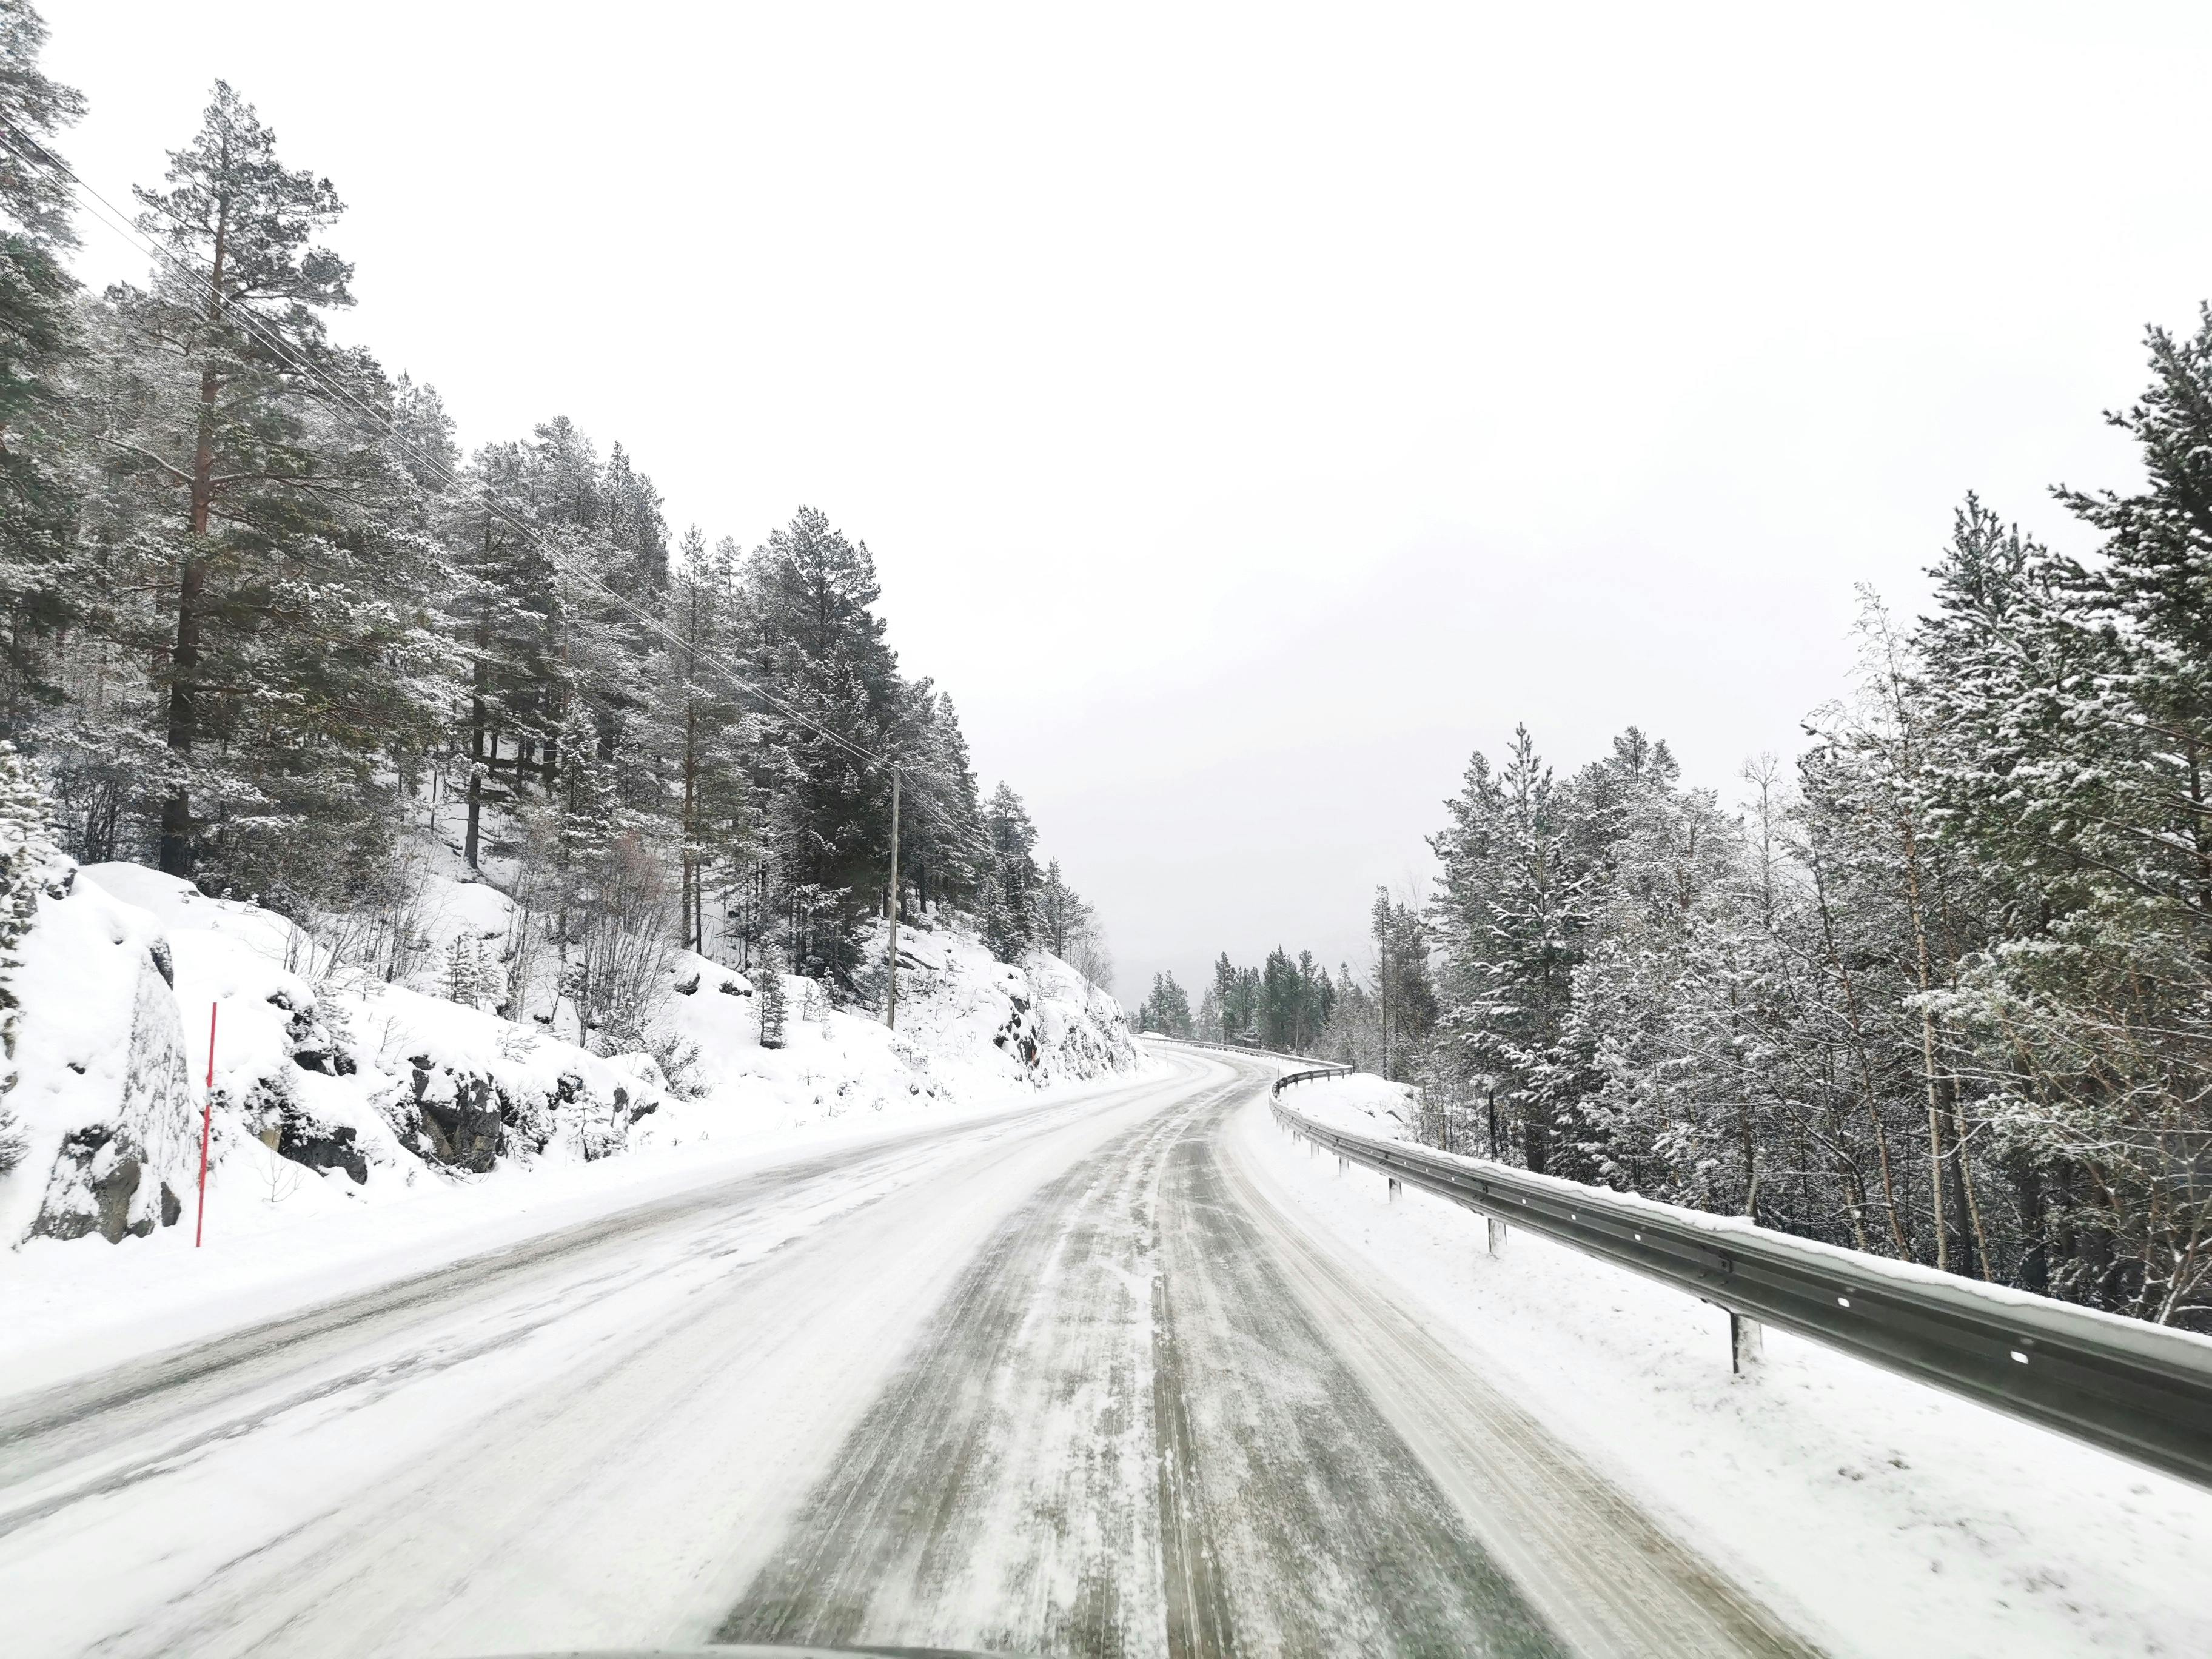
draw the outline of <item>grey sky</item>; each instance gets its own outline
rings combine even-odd
[[[330,174],[352,208],[335,240],[359,265],[360,307],[340,331],[442,388],[471,441],[517,434],[556,411],[635,452],[684,523],[753,542],[806,501],[872,544],[902,660],[955,693],[982,775],[1024,790],[1052,850],[1105,912],[1130,1001],[1160,966],[1192,979],[1218,949],[1250,961],[1276,942],[1357,960],[1371,888],[1425,873],[1425,836],[1474,746],[1495,752],[1520,718],[1564,768],[1632,721],[1672,740],[1694,780],[1724,787],[1748,753],[1794,750],[1800,717],[1842,686],[1855,582],[1872,581],[1906,609],[1965,490],[2072,545],[2045,486],[2123,482],[2129,457],[2097,415],[2139,389],[2143,323],[2187,326],[2212,287],[2212,218],[2203,200],[2212,10],[2200,5],[1051,7],[301,6],[294,0],[48,0],[52,69],[93,100],[66,151],[90,182],[118,198],[187,136],[217,74],[256,102],[290,161]],[[85,268],[104,280],[136,263],[88,226]]]

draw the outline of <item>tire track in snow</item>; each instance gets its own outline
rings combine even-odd
[[[1289,1290],[1265,1236],[1223,1186],[1213,1152],[1223,1112],[1175,1146],[1164,1176],[1159,1206],[1160,1255],[1170,1318],[1160,1349],[1178,1370],[1166,1389],[1182,1398],[1190,1444],[1186,1504],[1200,1536],[1188,1601],[1198,1615],[1171,1652],[1192,1654],[1444,1653],[1547,1659],[1566,1651],[1340,1357],[1330,1333]]]
[[[1191,1122],[1249,1089],[1242,1080],[1208,1087],[1117,1139],[1036,1192],[987,1243],[794,1521],[783,1543],[715,1632],[717,1641],[916,1644],[1115,1655],[1159,1651],[1164,1622],[1151,1407],[1153,1191],[1163,1158]]]
[[[12,1655],[348,1655],[656,1644],[702,1637],[781,1539],[786,1520],[879,1390],[886,1364],[946,1292],[1001,1217],[1123,1126],[1147,1121],[1190,1087],[1187,1076],[878,1140],[836,1156],[797,1160],[183,1352],[167,1378],[159,1362],[15,1401],[0,1455],[0,1502],[36,1502],[35,1488],[73,1487],[74,1499],[0,1539],[0,1585]],[[510,1342],[482,1340],[509,1321],[529,1325]],[[116,1469],[131,1471],[130,1491],[96,1489]]]
[[[1563,1651],[1336,1356],[1328,1338],[1275,1273],[1261,1235],[1224,1200],[1210,1156],[1214,1130],[1254,1085],[1249,1074],[1206,1091],[1119,1139],[1038,1193],[988,1244],[794,1522],[784,1543],[716,1632],[718,1641],[925,1644],[1087,1655],[1385,1651],[1474,1653],[1534,1659]]]
[[[0,1401],[0,1486],[22,1486],[51,1468],[84,1462],[108,1446],[130,1444],[155,1424],[174,1424],[188,1412],[205,1407],[216,1415],[202,1434],[242,1431],[253,1419],[236,1405],[270,1382],[303,1376],[329,1359],[371,1349],[383,1337],[404,1338],[443,1312],[478,1307],[492,1297],[540,1292],[556,1318],[595,1298],[592,1281],[574,1279],[580,1263],[609,1262],[586,1270],[619,1288],[632,1271],[622,1255],[642,1243],[702,1224],[736,1234],[740,1249],[755,1217],[818,1189],[829,1193],[917,1176],[916,1155],[961,1146],[1072,1109],[1052,1102],[984,1122],[915,1130],[849,1150],[816,1154],[601,1217],[285,1316]],[[301,1399],[327,1385],[319,1379]]]
[[[1260,1234],[1293,1292],[1333,1334],[1361,1384],[1437,1476],[1482,1538],[1581,1652],[1667,1656],[1740,1655],[1747,1659],[1817,1659],[1817,1650],[1796,1636],[1755,1599],[1685,1547],[1521,1408],[1451,1354],[1385,1287],[1374,1285],[1318,1230],[1301,1225],[1295,1204],[1224,1135],[1211,1146],[1214,1181]]]

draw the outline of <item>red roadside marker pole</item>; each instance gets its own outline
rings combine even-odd
[[[198,1208],[196,1220],[195,1249],[200,1247],[204,1232],[206,1182],[211,1123],[212,1094],[216,1018],[219,1004],[211,1002],[209,1054],[205,1095],[204,1104],[203,1140],[199,1174]]]

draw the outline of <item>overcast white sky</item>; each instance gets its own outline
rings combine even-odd
[[[2071,546],[2046,486],[2124,482],[2130,459],[2098,414],[2139,389],[2144,323],[2187,327],[2212,283],[2204,161],[2212,136],[2212,6],[2180,4],[1095,6],[530,5],[46,0],[52,70],[92,100],[64,153],[106,194],[154,179],[222,75],[258,105],[290,161],[331,175],[352,209],[333,240],[358,264],[359,307],[340,331],[443,390],[470,442],[519,434],[556,411],[634,451],[684,523],[755,543],[802,502],[818,505],[875,552],[902,659],[954,692],[984,781],[1011,780],[1110,928],[1129,1001],[1162,966],[1192,981],[1218,950],[1253,961],[1276,942],[1359,962],[1371,889],[1426,874],[1425,836],[1474,748],[1496,752],[1521,719],[1565,770],[1632,721],[1670,739],[1693,780],[1723,787],[1753,751],[1794,752],[1803,714],[1841,689],[1857,581],[1907,606],[1966,489]],[[83,264],[96,279],[139,273],[89,227]]]

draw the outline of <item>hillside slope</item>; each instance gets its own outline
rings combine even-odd
[[[1144,1060],[1115,1001],[1050,957],[1010,967],[955,929],[902,930],[899,1030],[869,1013],[836,1008],[817,983],[787,975],[785,1042],[763,1048],[752,977],[689,952],[676,956],[650,1039],[677,1079],[650,1053],[598,1055],[561,1035],[558,1000],[526,1006],[519,1022],[453,997],[453,956],[498,957],[512,922],[505,896],[485,884],[434,877],[418,923],[417,971],[388,981],[333,969],[318,943],[283,917],[135,865],[58,868],[20,953],[21,1031],[8,1103],[18,1121],[19,1157],[0,1180],[0,1239],[32,1255],[76,1238],[181,1247],[194,1230],[203,1100],[210,1095],[208,1209],[225,1234],[285,1231],[318,1217],[395,1200],[428,1182],[462,1187],[654,1147],[755,1135],[840,1115],[958,1107],[1135,1070]]]

